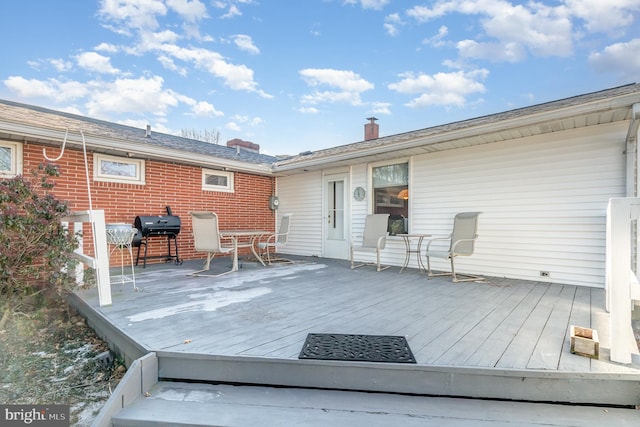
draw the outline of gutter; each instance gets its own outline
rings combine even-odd
[[[638,133],[640,126],[640,103],[634,103],[631,108],[631,119],[626,138],[626,197],[637,197],[640,183],[640,178],[638,175],[638,167],[640,160],[640,150],[638,150]]]
[[[198,153],[192,153],[181,150],[158,146],[154,146],[149,149],[142,149],[137,143],[85,134],[85,140],[88,147],[95,150],[120,151],[124,157],[152,159],[163,161],[170,159],[177,162],[214,169],[252,173],[263,175],[272,175],[271,164],[255,164],[243,161],[229,159]],[[65,135],[65,130],[51,129],[36,127],[10,122],[0,121],[0,129],[5,132],[28,139],[33,139],[40,143],[42,139],[55,143],[57,141],[63,142]],[[82,148],[82,138],[78,129],[70,129],[67,138],[67,147]]]
[[[627,107],[640,98],[638,91],[611,99],[605,99],[566,107],[550,108],[545,104],[467,120],[460,122],[436,126],[419,131],[415,131],[381,138],[377,140],[359,142],[350,144],[347,152],[323,155],[323,151],[333,151],[334,149],[321,150],[311,154],[309,159],[300,156],[273,164],[273,171],[282,172],[324,165],[338,161],[345,161],[392,152],[402,149],[408,149],[427,146],[470,137],[475,137],[488,133],[493,133],[531,126],[540,125],[546,122],[559,121],[571,117],[585,115]],[[448,130],[455,125],[464,126],[464,122],[469,125],[458,129]],[[507,117],[519,113],[523,115],[516,117]],[[373,145],[367,148],[363,144]],[[530,111],[528,115],[523,110]]]

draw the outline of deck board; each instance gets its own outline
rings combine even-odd
[[[575,294],[575,286],[570,286],[564,285],[561,289],[560,293],[551,308],[547,321],[544,326],[528,363],[527,368],[534,369],[557,370],[560,357],[562,353],[563,343],[569,329],[569,319],[573,301]]]
[[[504,354],[517,336],[527,318],[535,307],[542,296],[546,291],[546,287],[537,285],[531,282],[522,284],[517,287],[525,290],[520,301],[514,301],[514,305],[510,307],[505,307],[505,316],[495,327],[486,340],[482,343],[477,348],[464,363],[473,366],[488,366],[495,367]]]
[[[529,294],[530,288],[524,285],[510,289],[511,293],[507,295],[505,299],[496,302],[495,309],[491,310],[458,341],[455,346],[451,348],[440,357],[453,365],[461,365],[466,364],[472,354],[485,353],[486,349],[479,351],[486,342],[491,342],[491,348],[497,347],[492,337],[493,334],[498,328],[508,317],[515,307],[519,303]],[[487,363],[495,363],[495,361],[488,361]]]
[[[150,350],[167,351],[180,354],[296,360],[308,333],[343,333],[406,336],[418,365],[500,371],[518,370],[586,374],[613,373],[640,374],[640,366],[615,364],[607,361],[606,348],[600,361],[569,353],[569,326],[573,324],[597,328],[603,347],[608,347],[608,314],[604,308],[604,290],[573,286],[490,277],[483,283],[468,282],[453,283],[450,278],[429,278],[416,269],[409,269],[400,274],[394,269],[378,272],[368,267],[351,271],[347,262],[313,258],[300,258],[296,263],[275,267],[244,269],[221,277],[189,276],[188,273],[199,268],[198,262],[149,266],[145,269],[136,268],[138,293],[129,285],[114,285],[112,291],[113,305],[98,308],[96,289],[78,291],[78,295],[116,327]],[[226,261],[215,259],[215,270],[223,271],[227,267],[216,264]]]
[[[591,327],[591,289],[587,288],[577,287],[575,295],[571,309],[571,313],[569,317],[569,326],[573,325],[585,327]],[[573,356],[570,352],[570,335],[566,334],[560,357],[560,362],[557,368],[562,371],[581,371],[588,372],[591,367],[591,359],[584,357],[569,357],[566,355]]]

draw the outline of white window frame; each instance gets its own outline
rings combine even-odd
[[[145,184],[145,161],[142,159],[133,159],[102,154],[98,153],[94,153],[94,180],[97,181],[143,185]],[[109,162],[118,163],[135,166],[135,174],[127,176],[104,173],[102,170],[102,162]]]
[[[4,141],[0,141],[0,147],[7,148],[11,149],[10,170],[0,170],[0,177],[10,178],[14,177],[23,173],[23,144],[19,142]]]
[[[376,197],[376,187],[374,187],[373,178],[373,169],[380,167],[404,164],[407,164],[407,189],[410,195],[411,193],[411,158],[400,158],[390,161],[378,162],[369,164],[369,183],[370,193],[372,196],[370,199],[370,206],[371,212],[374,212],[377,204]],[[392,203],[389,201],[387,207],[392,207],[407,208],[407,216],[405,220],[405,232],[409,232],[409,228],[411,224],[411,213],[409,203],[408,201],[397,202],[396,200],[397,205]],[[378,206],[385,207],[384,205],[380,205]]]
[[[227,192],[230,193],[234,192],[234,173],[225,171],[206,169],[202,169],[202,190],[207,191]],[[227,186],[211,185],[206,183],[206,177],[209,175],[213,175],[226,177],[227,181]]]

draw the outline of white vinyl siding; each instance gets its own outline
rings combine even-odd
[[[322,256],[322,174],[318,172],[310,173],[278,178],[277,183],[277,192],[280,202],[277,214],[292,213],[291,229],[288,244],[278,251],[284,254],[294,254],[306,256]]]
[[[459,270],[493,276],[546,281],[600,287],[604,287],[605,259],[605,220],[607,201],[612,197],[625,196],[625,168],[624,145],[626,129],[623,125],[609,125],[553,134],[553,141],[548,135],[436,153],[414,157],[412,176],[411,231],[444,235],[450,232],[453,214],[463,211],[481,211],[476,255],[458,260]],[[435,269],[449,269],[448,263],[435,263]],[[549,272],[549,277],[540,277],[540,271]]]
[[[351,195],[351,241],[357,243],[361,242],[364,229],[365,218],[367,214],[372,213],[373,207],[373,200],[374,194],[369,176],[370,169],[370,165],[366,164],[355,165],[351,168],[352,194],[354,189],[359,186],[366,188],[366,198],[362,201],[355,201]],[[405,258],[405,246],[402,238],[395,236],[389,236],[384,250],[381,255],[381,263],[387,265],[402,265]],[[375,260],[375,254],[370,254],[363,253],[359,254],[360,260],[372,262]],[[411,266],[417,265],[416,257],[414,253],[411,258]],[[411,175],[411,164],[409,161],[409,172]],[[406,158],[401,161],[407,162]]]
[[[625,142],[627,123],[623,122],[543,135],[531,136],[509,141],[449,150],[414,156],[409,161],[409,184],[411,191],[409,202],[409,232],[444,236],[450,233],[454,214],[465,211],[481,211],[476,252],[472,257],[459,257],[456,263],[458,271],[489,276],[600,287],[604,287],[605,267],[605,228],[607,203],[611,197],[625,197],[626,175]],[[278,194],[281,200],[280,213],[293,212],[294,216],[290,242],[285,249],[286,253],[305,255],[322,255],[322,172],[278,178]],[[362,163],[350,167],[350,235],[352,239],[361,238],[365,215],[372,212],[370,172],[370,164]],[[383,264],[400,266],[406,257],[402,238],[390,236],[381,258]],[[358,185],[367,190],[364,201],[354,201],[352,193]],[[434,269],[448,271],[450,267],[447,261],[434,260]],[[417,268],[416,256],[412,254],[409,267]],[[539,272],[549,272],[549,277],[541,277]]]

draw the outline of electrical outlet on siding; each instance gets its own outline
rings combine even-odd
[[[540,271],[540,277],[550,277],[550,272],[548,271]]]

